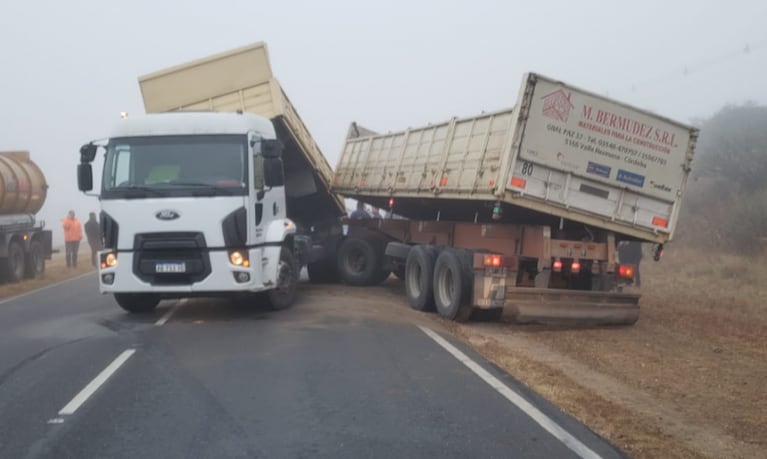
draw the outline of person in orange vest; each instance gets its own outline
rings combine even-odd
[[[62,225],[64,232],[65,245],[66,261],[67,267],[76,267],[77,263],[77,256],[81,239],[83,234],[81,223],[76,217],[74,211],[70,210],[67,216],[62,221]]]

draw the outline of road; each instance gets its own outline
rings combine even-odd
[[[517,381],[445,333],[434,318],[407,309],[395,285],[369,289],[302,284],[299,302],[289,310],[273,312],[254,304],[202,299],[163,302],[152,316],[125,315],[108,296],[99,296],[94,274],[0,303],[0,458],[97,458],[360,457],[528,457],[532,458],[623,457],[617,449],[522,386]]]

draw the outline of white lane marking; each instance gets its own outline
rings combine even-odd
[[[161,318],[156,321],[154,325],[158,327],[165,325],[167,322],[178,309],[188,301],[185,298],[176,302]]]
[[[64,423],[64,419],[60,417],[56,417],[58,418],[53,418],[47,421],[48,424],[60,424]]]
[[[29,295],[42,291],[56,287],[88,276],[96,274],[96,271],[90,271],[80,275],[70,278],[48,285],[32,290],[10,297],[0,300],[0,304],[4,304]]]
[[[426,327],[418,326],[423,332],[473,372],[494,389],[524,412],[540,426],[559,440],[575,453],[582,458],[601,459],[599,455],[589,448],[560,426],[550,418],[479,365],[432,330]]]
[[[109,377],[113,374],[135,353],[135,349],[127,349],[116,358],[67,404],[57,413],[61,416],[66,416],[75,413],[77,409],[107,381]]]

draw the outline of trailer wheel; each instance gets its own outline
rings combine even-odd
[[[373,285],[381,282],[386,278],[383,278],[381,251],[375,241],[369,238],[348,238],[342,242],[338,252],[338,270],[342,281],[346,284],[356,286],[362,286]]]
[[[437,312],[442,316],[450,320],[467,321],[471,315],[472,309],[468,301],[470,289],[468,279],[464,272],[462,263],[455,251],[447,248],[438,256],[434,269],[433,279],[434,289],[434,299]]]
[[[159,295],[148,294],[116,293],[115,292],[114,297],[119,306],[129,313],[136,314],[146,314],[152,312],[158,304],[160,300]]]
[[[433,285],[432,281],[435,263],[438,253],[437,249],[432,246],[419,245],[411,249],[406,260],[404,279],[406,294],[410,307],[419,311],[434,311],[434,306]]]
[[[273,310],[278,310],[285,309],[292,305],[296,296],[298,277],[299,273],[297,264],[293,254],[289,249],[282,247],[280,254],[280,258],[277,277],[276,288],[269,290],[266,294],[269,306]]]
[[[3,277],[9,282],[18,282],[22,280],[26,272],[25,254],[22,245],[16,241],[12,241],[9,243],[7,256],[3,261],[2,265]]]
[[[27,254],[26,265],[26,270],[25,274],[27,278],[34,278],[45,272],[45,257],[42,244],[38,241],[32,241],[30,245],[29,253]]]

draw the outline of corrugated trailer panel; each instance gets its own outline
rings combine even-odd
[[[390,134],[347,139],[334,177],[334,190],[347,196],[377,202],[392,197],[401,204],[399,208],[407,218],[423,219],[451,213],[462,218],[475,218],[495,202],[501,202],[520,210],[513,218],[534,218],[537,223],[544,221],[534,215],[567,219],[661,244],[672,237],[698,131],[687,126],[531,73],[523,82],[516,108]],[[471,202],[485,201],[484,205]]]

